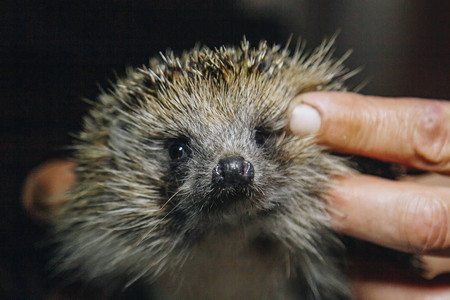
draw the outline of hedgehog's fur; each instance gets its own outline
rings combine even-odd
[[[125,282],[124,287],[138,280],[159,299],[348,299],[350,291],[338,265],[339,261],[334,252],[342,246],[328,229],[325,192],[332,176],[344,173],[347,169],[340,159],[326,153],[313,143],[313,137],[296,137],[286,131],[290,99],[302,92],[320,90],[344,90],[343,83],[350,73],[341,65],[346,56],[337,60],[331,58],[333,41],[325,42],[310,54],[305,54],[300,46],[292,53],[277,46],[270,47],[263,41],[253,50],[244,39],[240,47],[196,48],[177,57],[170,52],[158,59],[152,59],[149,66],[129,73],[108,92],[101,95],[87,117],[75,148],[78,182],[66,195],[68,202],[56,217],[56,234],[61,245],[57,262],[61,271],[76,270],[85,281]],[[253,182],[242,192],[219,191],[211,185],[211,172],[221,157],[238,154],[254,164],[255,174]],[[185,144],[190,156],[175,163],[170,160],[167,148],[171,142],[182,140]]]

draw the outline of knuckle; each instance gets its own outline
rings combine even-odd
[[[433,168],[441,168],[450,164],[450,151],[448,146],[450,142],[450,127],[446,115],[444,107],[441,103],[431,102],[426,104],[419,117],[413,122],[413,143],[414,159],[416,160],[419,167]]]
[[[443,200],[427,193],[423,193],[408,200],[403,211],[403,219],[401,223],[402,228],[401,232],[403,232],[407,247],[411,251],[417,253],[422,253],[428,251],[446,248],[450,246],[450,229],[449,208]]]

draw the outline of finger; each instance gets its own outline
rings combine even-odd
[[[340,178],[330,191],[330,211],[333,226],[336,230],[349,235],[402,251],[417,253],[423,253],[445,255],[450,255],[450,188],[446,187],[429,186],[421,184],[408,182],[398,182],[365,175],[358,175],[353,177]]]
[[[409,165],[422,169],[450,174],[450,104],[445,101],[433,100],[423,100],[411,98],[385,98],[340,92],[317,92],[300,95],[291,103],[292,115],[289,126],[293,134],[318,133],[318,142],[341,152],[357,154]]]
[[[382,300],[413,299],[417,300],[422,299],[450,299],[450,275],[444,275],[432,280],[428,280],[404,270],[400,270],[387,264],[379,262],[360,262],[351,266],[350,271],[350,279],[352,288],[357,299],[374,300]]]
[[[404,176],[400,178],[400,180],[414,182],[425,184],[427,185],[438,186],[450,187],[450,176],[447,176],[435,173],[424,173],[426,174]]]
[[[423,268],[425,272],[423,275],[425,278],[432,279],[439,275],[450,272],[450,258],[446,257],[442,257],[426,255],[424,255],[420,257],[421,264],[423,264]]]
[[[60,160],[53,160],[43,164],[30,172],[26,179],[24,184],[22,197],[24,207],[28,214],[40,221],[49,222],[50,218],[50,215],[64,204],[64,197],[56,197],[66,191],[75,180],[74,169],[74,163]]]

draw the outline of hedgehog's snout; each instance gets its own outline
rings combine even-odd
[[[212,183],[221,188],[226,188],[240,186],[249,184],[253,180],[254,176],[254,168],[251,163],[240,156],[229,156],[219,160],[218,164],[214,168],[212,172]]]

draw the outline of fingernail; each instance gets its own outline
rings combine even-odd
[[[293,109],[289,125],[292,132],[296,135],[305,135],[314,134],[318,132],[321,126],[321,118],[319,113],[316,109],[309,105],[305,104],[301,104]]]

